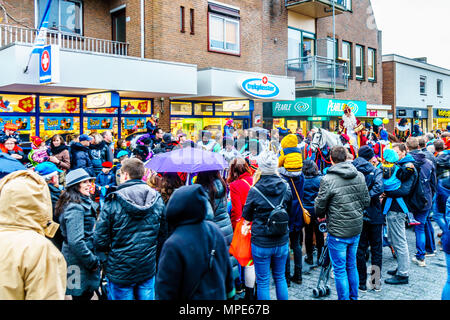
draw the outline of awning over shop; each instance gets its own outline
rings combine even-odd
[[[28,73],[23,72],[28,60],[31,49],[30,45],[13,44],[0,49],[0,66],[1,70],[0,85],[0,91],[27,92],[65,94],[77,94],[84,95],[104,91],[117,91],[121,96],[145,98],[168,96],[174,97],[184,95],[197,95],[197,69],[196,65],[131,57],[92,53],[71,51],[64,49],[60,49],[60,82],[49,85],[39,85],[39,55],[32,56]]]
[[[177,99],[210,101],[217,100],[229,100],[250,99],[263,102],[290,100],[295,100],[295,81],[293,77],[246,72],[244,71],[214,68],[206,68],[198,71],[197,94],[182,97]]]

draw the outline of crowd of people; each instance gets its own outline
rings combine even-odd
[[[0,269],[0,299],[63,299],[68,295],[74,300],[88,300],[94,297],[116,300],[225,300],[230,299],[269,300],[272,274],[278,300],[289,300],[288,286],[302,284],[303,264],[315,265],[326,248],[332,265],[338,299],[358,299],[358,291],[381,290],[383,247],[389,246],[398,266],[384,281],[388,285],[409,284],[410,260],[422,268],[442,248],[450,268],[449,220],[450,214],[450,132],[430,133],[377,149],[375,145],[366,144],[353,152],[343,144],[327,149],[328,165],[324,171],[309,149],[314,131],[305,136],[277,130],[269,134],[262,130],[237,132],[229,121],[220,140],[205,129],[197,141],[188,140],[183,131],[174,136],[157,127],[131,141],[119,139],[115,145],[111,131],[71,136],[66,142],[59,134],[44,142],[40,137],[31,137],[32,149],[27,156],[19,146],[20,140],[15,127],[7,125],[0,134],[0,150],[29,167],[9,174],[0,179],[0,258],[7,267]],[[197,148],[221,154],[229,164],[226,170],[203,171],[190,176],[180,168],[179,172],[154,172],[144,166],[156,155],[180,148]],[[251,234],[251,261],[243,266],[229,250],[236,233]],[[414,227],[417,250],[411,260],[406,237],[406,228]],[[450,299],[450,272],[441,299]],[[437,223],[442,232],[435,236],[432,221]],[[320,228],[326,222],[327,230]]]

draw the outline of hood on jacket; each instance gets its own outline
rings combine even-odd
[[[198,184],[193,184],[195,185],[183,186],[175,190],[167,204],[166,209],[166,216],[169,226],[175,228],[181,225],[194,224],[202,222],[205,218],[208,211],[212,211],[208,195],[204,188]]]
[[[403,164],[411,162],[413,162],[416,160],[410,155],[412,154],[407,154],[404,158],[399,160],[398,163],[399,164]]]
[[[73,142],[75,143],[70,144],[70,148],[73,150],[80,151],[78,150],[87,151],[89,150],[89,148],[85,146],[78,142]]]
[[[418,150],[414,150],[409,153],[414,160],[420,165],[424,163],[426,158],[426,154],[422,151]]]
[[[283,149],[293,147],[297,147],[298,143],[298,139],[296,135],[294,134],[290,134],[286,136],[281,140],[281,146]]]
[[[50,191],[44,179],[36,173],[31,171],[20,170],[5,176],[0,182],[0,217],[0,226],[15,227],[21,229],[30,229],[35,231],[50,238],[54,237],[59,225],[52,220],[52,207]]]
[[[260,191],[263,190],[265,195],[274,196],[272,197],[278,196],[285,192],[287,183],[282,178],[277,175],[261,175],[261,177],[258,181],[256,185]]]
[[[365,159],[361,157],[357,157],[352,163],[356,168],[359,171],[365,175],[369,174],[370,173],[375,170],[375,167],[369,162]]]
[[[125,212],[134,217],[143,217],[148,214],[152,210],[150,210],[158,198],[158,193],[141,180],[129,180],[117,188],[115,193],[120,204]]]
[[[334,174],[338,175],[344,179],[352,179],[356,177],[358,172],[354,165],[350,162],[344,162],[334,165],[327,170],[327,174]]]

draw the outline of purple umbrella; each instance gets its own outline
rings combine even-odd
[[[145,167],[159,173],[168,172],[177,172],[196,173],[206,171],[221,170],[228,168],[228,164],[223,157],[223,156],[218,153],[211,152],[196,148],[182,148],[170,152],[157,154],[146,163]]]

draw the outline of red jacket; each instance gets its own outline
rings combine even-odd
[[[230,217],[233,229],[234,230],[237,223],[242,217],[242,211],[246,201],[248,193],[253,182],[252,176],[248,173],[245,173],[240,176],[238,180],[233,181],[230,185],[230,195],[232,207]]]

